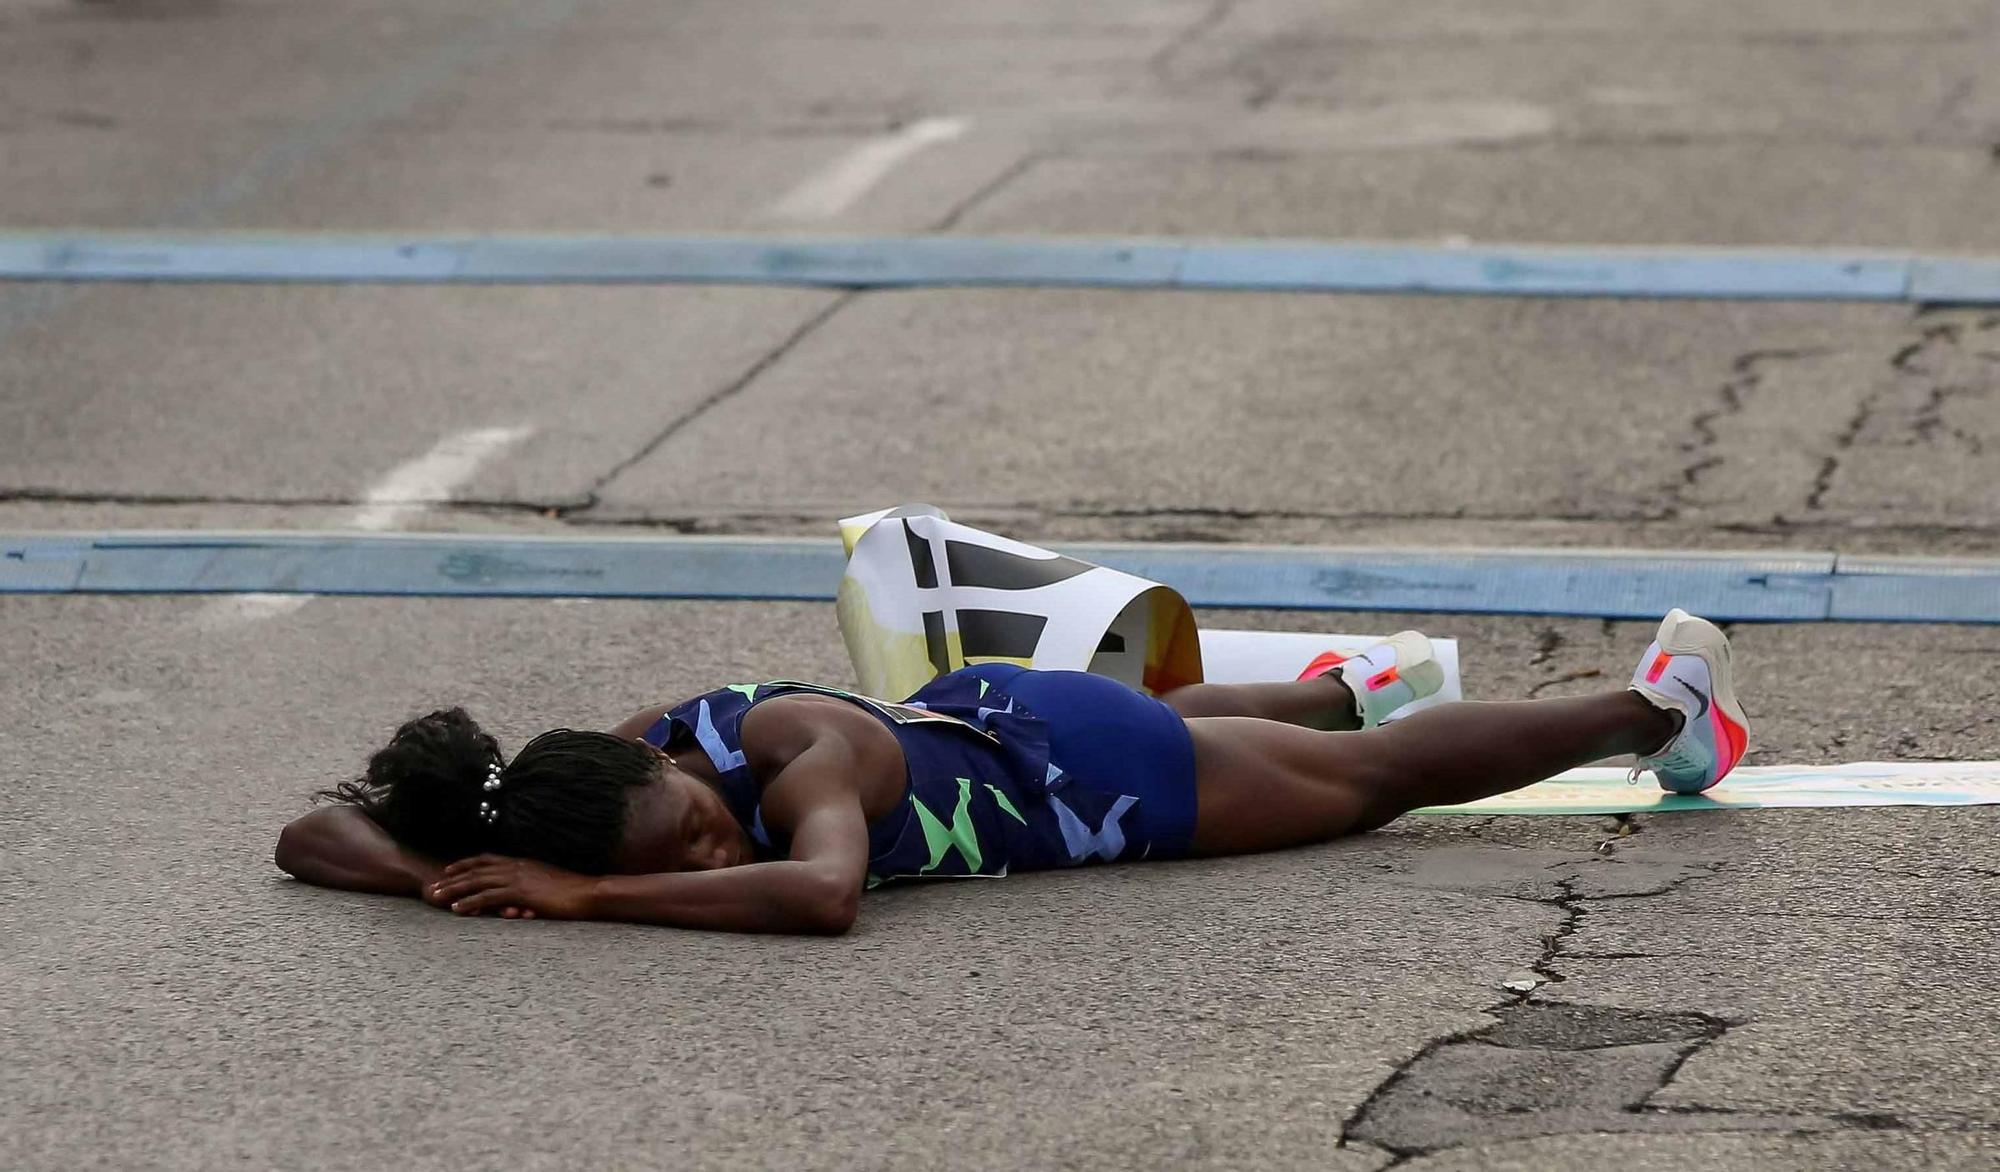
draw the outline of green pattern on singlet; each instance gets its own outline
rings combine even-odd
[[[982,854],[975,826],[970,814],[972,792],[970,779],[958,777],[959,795],[950,826],[946,826],[913,792],[910,797],[930,854],[929,862],[919,870],[919,874],[929,873],[938,867],[949,850],[955,847],[959,852],[968,872],[977,872],[981,866]]]
[[[999,808],[1024,826],[1028,824],[1026,819],[1014,805],[1003,791],[990,783],[986,783],[985,787],[991,792]]]
[[[726,686],[726,690],[733,691],[740,694],[748,701],[755,701],[756,693],[761,685],[755,684],[734,684]]]

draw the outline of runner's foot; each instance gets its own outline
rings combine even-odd
[[[1352,656],[1344,657],[1330,650],[1314,660],[1300,678],[1304,679],[1334,673],[1353,695],[1355,713],[1363,729],[1374,728],[1400,708],[1438,692],[1444,683],[1444,666],[1435,660],[1428,638],[1415,631],[1405,631]]]
[[[1681,714],[1683,727],[1656,752],[1640,756],[1632,775],[1651,770],[1664,790],[1687,794],[1698,793],[1716,784],[1737,765],[1748,746],[1748,719],[1735,699],[1729,641],[1715,625],[1677,608],[1667,614],[1634,675],[1630,688],[1662,710]]]

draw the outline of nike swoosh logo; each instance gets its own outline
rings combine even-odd
[[[1701,708],[1694,718],[1698,720],[1706,716],[1710,707],[1710,700],[1707,694],[1676,674],[1671,677],[1685,687],[1699,700]]]

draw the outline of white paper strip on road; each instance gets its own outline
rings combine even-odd
[[[1521,790],[1457,806],[1424,808],[1414,813],[1446,815],[1581,815],[1748,809],[1895,806],[1959,806],[2000,804],[2000,761],[1961,762],[1875,762],[1822,766],[1762,766],[1738,768],[1711,790],[1697,796],[1663,793],[1649,774],[1632,783],[1624,769],[1600,767],[1578,769]]]
[[[1199,631],[1204,682],[1216,683],[1251,683],[1294,680],[1324,650],[1350,656],[1382,640],[1382,635],[1321,634],[1233,629],[1211,629]],[[1436,695],[1406,705],[1397,713],[1397,719],[1433,706],[1463,700],[1457,639],[1431,638],[1432,651],[1445,671],[1445,684]]]

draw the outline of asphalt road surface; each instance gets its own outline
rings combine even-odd
[[[463,702],[512,748],[547,725],[606,725],[643,706],[741,677],[851,678],[829,607],[805,604],[12,596],[0,616],[0,1163],[13,1168],[1297,1167],[1311,1169],[1993,1167],[2000,1142],[1997,816],[1989,808],[1768,811],[1577,819],[1428,817],[1310,851],[883,891],[842,939],[751,939],[612,925],[484,922],[294,884],[268,862],[277,828],[417,710]],[[0,529],[287,528],[830,535],[834,516],[913,499],[1025,538],[2000,554],[2000,313],[1939,307],[1031,290],[828,291],[743,287],[282,288],[0,284]],[[2000,5],[1989,1],[1241,0],[714,2],[603,0],[0,0],[0,228],[1095,233],[2000,251]],[[1758,763],[2000,758],[2000,627],[1739,624],[1733,628]],[[1456,635],[1471,696],[1559,695],[1622,682],[1647,625],[1587,620],[1231,612],[1229,625]],[[456,443],[449,477],[422,457]]]

